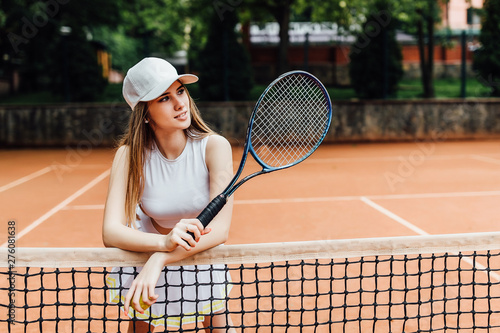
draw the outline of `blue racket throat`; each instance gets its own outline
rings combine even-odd
[[[243,184],[256,176],[291,167],[303,161],[317,149],[328,133],[332,117],[332,109],[331,100],[326,89],[320,81],[310,73],[303,71],[292,71],[282,75],[273,81],[265,90],[257,101],[249,121],[243,155],[238,169],[234,177],[224,191],[218,196],[213,199],[198,217],[202,224],[206,227],[224,206],[228,198]],[[249,152],[262,169],[262,170],[249,175],[237,182],[244,168]]]

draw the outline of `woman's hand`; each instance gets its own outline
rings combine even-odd
[[[165,265],[167,253],[163,252],[155,252],[148,260],[141,271],[132,283],[130,288],[125,298],[124,310],[127,314],[131,305],[137,311],[143,314],[145,309],[143,307],[147,308],[156,302],[158,296],[154,290],[162,270]],[[184,219],[179,221],[167,236],[166,245],[169,253],[179,246],[188,251],[195,247],[201,236],[208,234],[212,229],[204,227],[198,219]],[[192,232],[196,238],[194,239],[187,232]]]
[[[179,246],[183,248],[187,251],[191,251],[191,248],[195,247],[201,236],[207,234],[212,230],[209,228],[204,228],[201,222],[197,219],[183,219],[178,222],[166,237],[166,243],[165,245],[167,253],[172,251]],[[194,240],[193,237],[187,232],[191,232],[194,236]]]
[[[164,259],[161,252],[156,252],[148,260],[141,271],[132,283],[130,288],[126,295],[124,307],[125,313],[128,314],[130,305],[137,311],[143,314],[145,309],[141,305],[141,300],[146,309],[150,306],[155,303],[159,295],[155,294],[155,287],[158,281],[161,272],[164,266]]]

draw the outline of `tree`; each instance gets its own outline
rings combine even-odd
[[[200,73],[200,95],[203,100],[247,100],[252,87],[252,74],[250,66],[250,60],[246,50],[240,42],[238,41],[239,37],[236,31],[236,26],[239,21],[236,12],[234,11],[226,14],[222,22],[216,13],[212,14],[207,40],[199,55],[198,66]]]
[[[291,11],[291,6],[294,0],[280,0],[278,1],[270,1],[267,3],[267,7],[270,12],[279,24],[279,33],[280,41],[278,51],[278,62],[277,67],[278,75],[288,71],[288,67],[289,65],[288,60],[289,38],[289,31]]]
[[[50,87],[53,94],[63,96],[65,101],[70,102],[85,102],[94,101],[101,95],[107,84],[107,79],[103,77],[102,66],[98,64],[96,58],[97,48],[104,47],[98,43],[90,43],[86,41],[85,36],[76,32],[72,32],[71,34],[60,39],[51,47],[49,48],[53,61],[47,64],[46,70],[51,73],[51,83]]]
[[[279,39],[277,60],[276,67],[277,75],[281,74],[289,70],[288,56],[289,44],[290,44],[289,31],[290,22],[294,4],[296,0],[250,0],[242,2],[241,7],[247,11],[249,16],[255,21],[269,21],[273,19],[279,24]]]
[[[190,0],[190,6],[191,12],[194,12],[199,17],[200,13],[205,13],[209,10],[214,10],[221,21],[225,20],[226,15],[235,11],[238,12],[243,28],[248,27],[250,21],[262,23],[267,22],[277,22],[279,26],[279,40],[275,74],[280,74],[289,70],[288,57],[290,41],[289,36],[289,29],[291,20],[295,17],[300,16],[305,12],[315,12],[316,8],[321,8],[319,16],[326,15],[326,13],[331,13],[330,1],[322,2],[315,2],[314,5],[305,0],[201,0]],[[191,38],[190,49],[190,56],[196,52],[197,44],[203,44],[203,37],[196,36]],[[197,19],[191,26],[191,32],[202,31],[203,20]],[[350,0],[356,3],[361,2],[365,5],[370,0]],[[338,7],[340,2],[346,1],[334,0]],[[341,16],[336,15],[331,19],[335,20]],[[311,15],[305,15],[309,18]]]
[[[433,82],[434,60],[434,49],[435,43],[434,34],[436,10],[435,1],[431,0],[421,4],[421,5],[416,8],[417,18],[416,22],[418,46],[419,50],[421,74],[424,93],[423,92],[423,97],[430,98],[435,97],[434,85]],[[425,51],[425,38],[427,41],[427,55]]]
[[[307,0],[297,0],[296,10],[302,11],[309,7],[311,11],[311,20],[318,22],[335,22],[339,28],[339,32],[350,33],[357,33],[368,15],[373,2],[372,0],[336,0],[316,2],[312,3]]]
[[[481,77],[484,84],[490,87],[492,96],[500,97],[500,84],[497,82],[500,81],[500,49],[498,46],[498,36],[500,36],[500,27],[499,23],[500,17],[500,3],[497,1],[487,0],[484,2],[483,13],[482,26],[479,38],[481,45],[480,49],[475,52],[474,59],[474,66]]]
[[[140,47],[141,57],[154,55],[161,56],[168,56],[175,52],[184,48],[185,39],[186,35],[185,30],[188,23],[189,7],[186,1],[170,0],[129,0],[124,2],[120,10],[121,19],[120,26],[123,27],[127,36],[140,40]]]
[[[420,58],[420,64],[422,85],[424,89],[424,97],[434,97],[433,77],[434,63],[435,27],[440,19],[440,8],[439,3],[447,4],[450,0],[389,0],[392,7],[389,13],[391,17],[397,20],[400,24],[398,28],[416,36]],[[340,30],[350,34],[357,31],[366,17],[373,1],[367,0],[331,0],[333,1],[314,2],[312,17],[315,21],[328,21],[338,23]],[[303,3],[307,0],[296,0]]]
[[[362,98],[385,98],[395,94],[397,90],[397,85],[403,74],[402,63],[402,54],[401,49],[396,40],[395,33],[397,24],[396,20],[389,15],[390,9],[388,0],[377,0],[372,13],[368,15],[367,19],[363,26],[362,32],[358,34],[357,41],[354,45],[359,46],[351,48],[349,69],[351,82],[358,96]]]
[[[3,70],[12,71],[14,64],[21,76],[22,90],[27,91],[38,91],[58,87],[55,91],[66,96],[72,96],[74,100],[92,101],[102,92],[103,83],[102,72],[99,67],[96,53],[93,49],[92,36],[90,27],[100,25],[115,25],[119,19],[119,8],[122,1],[104,2],[96,0],[80,1],[44,1],[36,2],[25,0],[5,0],[0,3],[0,11],[3,18],[0,22],[0,51],[8,61],[2,64]],[[64,46],[70,46],[73,57],[64,55]],[[70,84],[69,90],[75,94],[65,94],[67,84]]]
[[[165,58],[171,56],[177,51],[187,49],[186,40],[187,35],[186,31],[191,24],[188,15],[188,5],[187,1],[167,0],[127,0],[121,5],[118,15],[120,19],[118,23],[112,26],[104,25],[91,26],[94,39],[104,43],[113,57],[113,69],[125,72],[144,57],[153,56]]]
[[[435,36],[435,29],[440,20],[440,8],[439,3],[447,4],[450,0],[401,0],[398,12],[395,14],[402,23],[403,30],[411,34],[416,35],[419,53],[421,77],[424,98],[433,98],[435,95],[433,80],[434,76],[434,58]]]
[[[110,1],[88,0],[84,1],[50,0],[39,1],[17,0],[1,0],[0,5],[0,52],[4,61],[0,63],[0,71],[11,74],[15,68],[22,75],[22,91],[54,90],[74,100],[90,101],[98,97],[103,88],[102,76],[94,49],[96,42],[101,42],[112,55],[114,68],[125,71],[145,56],[168,57],[176,51],[186,48],[185,40],[187,21],[186,1],[168,0],[122,0]],[[66,31],[72,30],[69,34],[61,32],[61,27]],[[68,81],[70,93],[66,91]],[[70,56],[62,56],[66,51]]]
[[[140,37],[134,36],[128,33],[127,26],[123,24],[120,24],[115,27],[101,26],[92,28],[95,40],[99,41],[106,45],[107,50],[112,56],[112,68],[120,72],[124,73],[144,56],[143,41]]]

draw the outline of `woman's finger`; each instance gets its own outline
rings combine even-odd
[[[125,314],[127,314],[128,315],[130,303],[134,294],[134,293],[136,286],[136,281],[134,280],[129,289],[125,297],[124,304],[124,308]]]
[[[160,296],[157,294],[155,294],[155,286],[152,284],[151,284],[148,289],[148,297],[143,299],[143,301],[148,307],[155,303],[157,299]]]
[[[191,242],[195,243],[191,236],[186,233],[183,233],[183,236],[175,235],[172,236],[172,240],[173,242],[187,251],[190,251],[194,244],[192,246],[190,242]]]
[[[202,230],[200,230],[198,226],[193,224],[187,224],[186,227],[186,232],[189,232],[193,234],[195,242],[198,242],[202,234]],[[193,238],[192,236],[191,238]]]
[[[197,229],[201,232],[199,233],[203,233],[203,231],[205,228],[201,222],[201,221],[197,219],[193,219],[192,222],[193,220],[194,225],[196,225]]]
[[[142,314],[144,313],[144,309],[141,306],[142,288],[137,288],[133,298],[132,299],[131,304],[133,308],[134,309]]]

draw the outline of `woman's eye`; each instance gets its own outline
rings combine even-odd
[[[169,97],[165,97],[161,99],[160,102],[165,102],[169,100]]]
[[[178,95],[182,95],[183,94],[185,90],[184,89],[180,89],[178,92]]]

